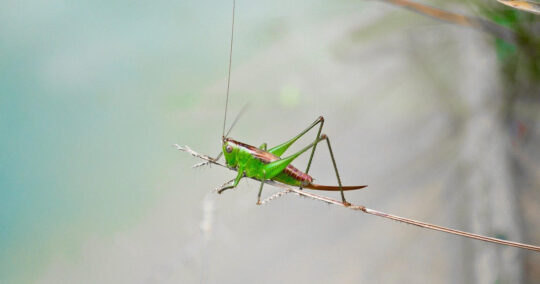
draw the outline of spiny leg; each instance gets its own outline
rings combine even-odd
[[[289,188],[282,191],[278,192],[274,194],[269,197],[268,197],[264,200],[260,202],[260,205],[262,205],[280,197],[291,192],[293,192],[292,189]]]

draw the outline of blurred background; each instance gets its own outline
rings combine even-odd
[[[363,282],[394,283],[540,283],[540,254],[434,232],[289,195],[256,207],[257,182],[244,180],[237,189],[218,195],[211,191],[236,174],[220,167],[191,168],[198,160],[170,146],[177,142],[214,157],[220,150],[228,61],[232,1],[3,1],[0,18],[0,283],[302,283]],[[382,1],[240,1],[236,3],[235,35],[229,108],[229,123],[244,104],[251,104],[230,137],[257,146],[266,141],[270,147],[293,137],[322,114],[326,119],[324,132],[330,136],[344,185],[369,184],[366,190],[346,193],[348,201],[377,210],[476,233],[538,245],[540,241],[540,119],[539,16],[509,8],[494,1],[421,1],[432,6],[496,23],[512,38],[503,40],[488,29],[463,26],[422,15]],[[326,147],[318,147],[310,173],[320,184],[336,184]],[[315,130],[291,148],[291,152],[309,143],[316,134]],[[307,154],[293,164],[305,170]],[[280,190],[267,185],[262,195],[268,196]],[[319,192],[338,199],[339,194]]]

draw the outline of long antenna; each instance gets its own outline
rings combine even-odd
[[[248,105],[249,104],[245,104],[237,115],[224,137],[228,137],[229,134],[239,119],[246,109]],[[214,160],[215,161],[219,160],[223,153],[224,152],[220,151]],[[198,167],[201,165],[204,165],[208,163],[206,162],[195,165]]]
[[[228,71],[227,87],[226,94],[226,100],[224,118],[223,124],[222,137],[224,137],[225,133],[225,128],[227,115],[228,103],[230,84],[231,71],[232,59],[233,44],[234,34],[234,30],[235,10],[235,0],[233,0],[232,17],[231,37],[230,44],[229,64]]]
[[[241,109],[239,112],[225,135],[226,138],[227,136],[228,138],[229,134],[233,128],[247,108],[249,104],[247,102]]]

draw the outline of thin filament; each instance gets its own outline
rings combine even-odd
[[[228,73],[227,85],[226,96],[226,100],[224,118],[223,124],[222,137],[224,137],[225,133],[225,128],[227,115],[228,103],[229,99],[230,79],[231,75],[232,55],[233,48],[234,30],[235,10],[235,0],[233,0],[232,19],[231,33],[230,48],[229,60]]]

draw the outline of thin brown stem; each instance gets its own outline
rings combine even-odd
[[[291,187],[287,185],[270,180],[266,180],[265,183],[285,189],[285,191],[278,193],[275,197],[264,202],[266,202],[290,192],[300,196],[308,197],[308,198],[343,207],[351,210],[360,211],[369,214],[416,226],[455,235],[492,243],[520,248],[540,252],[540,247],[533,245],[510,241],[500,239],[467,232],[427,223],[386,213],[374,210],[361,205],[348,205],[340,201],[311,193]],[[174,144],[177,149],[188,153],[196,157],[217,165],[228,168],[227,166],[215,161],[209,156],[197,153],[187,146],[181,146]],[[235,170],[230,168],[228,169]]]
[[[517,37],[514,31],[490,21],[481,18],[463,15],[447,11],[422,4],[407,0],[377,0],[383,2],[404,8],[418,13],[424,15],[443,21],[466,27],[475,28],[502,39],[510,43],[515,43]]]

